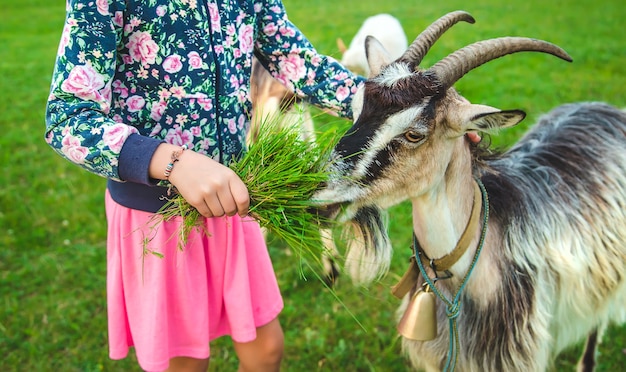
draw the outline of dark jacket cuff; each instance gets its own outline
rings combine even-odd
[[[126,140],[120,152],[118,169],[120,180],[148,185],[155,185],[160,180],[149,178],[149,166],[153,155],[159,145],[165,141],[136,134],[131,134]]]

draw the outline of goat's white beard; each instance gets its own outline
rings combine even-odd
[[[377,208],[367,208],[366,212],[360,215],[360,221],[354,220],[344,228],[344,237],[347,237],[347,254],[345,264],[345,269],[355,285],[367,285],[385,275],[388,271],[392,254],[392,247],[386,230],[387,226],[387,221],[381,210]]]

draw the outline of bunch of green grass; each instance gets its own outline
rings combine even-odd
[[[330,153],[337,139],[336,131],[320,133],[315,141],[308,141],[301,138],[301,126],[299,121],[285,126],[282,114],[266,117],[260,125],[259,136],[244,155],[230,163],[229,167],[235,171],[246,185],[250,196],[249,216],[257,220],[260,225],[276,237],[280,238],[296,252],[298,257],[321,265],[320,258],[324,249],[319,231],[321,224],[329,228],[333,222],[318,215],[312,198],[322,182],[326,181],[330,175],[329,164]],[[155,216],[151,228],[156,229],[161,221],[182,215],[183,221],[177,235],[179,249],[183,248],[191,231],[195,229],[203,229],[201,214],[179,194],[174,194]],[[160,256],[158,252],[147,248],[150,239],[145,239],[144,253],[150,253]],[[210,230],[201,232],[211,234]]]

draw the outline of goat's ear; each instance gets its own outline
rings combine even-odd
[[[337,38],[336,41],[339,52],[343,55],[347,50],[347,48],[342,38]]]
[[[501,110],[489,106],[473,104],[464,106],[460,113],[461,130],[464,132],[471,131],[477,131],[492,132],[517,125],[520,122],[525,118],[525,112],[521,110]]]
[[[366,56],[368,63],[370,71],[370,78],[377,76],[381,71],[384,66],[388,65],[392,61],[390,55],[384,47],[375,37],[371,36],[367,36],[365,42],[365,46]]]

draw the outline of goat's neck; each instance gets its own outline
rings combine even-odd
[[[413,219],[413,226],[414,232],[423,250],[429,258],[435,259],[445,256],[453,250],[466,227],[469,220],[474,199],[474,189],[469,150],[466,144],[457,147],[457,153],[452,159],[444,176],[440,182],[421,196],[412,199]],[[462,278],[466,273],[475,250],[470,247],[450,270],[456,278]],[[474,241],[478,239],[479,233],[477,229]]]

